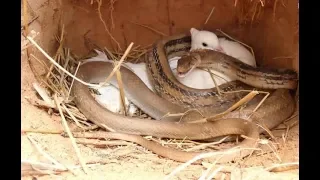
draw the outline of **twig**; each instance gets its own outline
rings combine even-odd
[[[295,113],[297,114],[294,114],[290,117],[288,119],[284,120],[284,124],[288,123],[288,122],[299,115],[299,113]],[[297,122],[298,121],[294,121],[296,122],[289,124],[290,127],[293,127],[291,126]]]
[[[215,164],[216,168],[223,167],[223,169],[221,169],[221,172],[230,173],[234,170],[239,168],[236,167],[236,165],[230,166],[222,165],[224,166],[220,165],[216,165]],[[202,161],[202,166],[204,166],[206,168],[210,168],[210,167],[212,164],[213,163],[203,162]]]
[[[232,37],[224,32],[220,29],[217,30],[229,38],[247,47],[250,49],[253,56],[255,59],[255,55],[253,49],[253,48],[246,44]]]
[[[276,16],[276,12],[277,4],[278,0],[276,0],[274,1],[273,14],[273,20],[275,23]]]
[[[110,17],[112,26],[110,26],[114,29],[115,28],[113,16],[114,4],[117,0],[110,0],[110,8],[109,6],[110,12]]]
[[[49,134],[61,134],[65,132],[66,131],[60,130],[42,130],[26,129],[22,129],[21,132],[26,133],[30,132],[33,133]],[[72,133],[81,132],[83,132],[96,129],[100,127],[96,125],[91,125],[93,126],[85,127],[84,129],[78,130],[73,130]]]
[[[42,149],[28,133],[27,136],[27,137],[30,141],[35,147],[38,151],[41,154],[47,159],[53,163],[53,164],[62,169],[66,169],[64,170],[68,169],[63,165],[54,159],[48,154],[42,150]]]
[[[210,77],[213,77],[215,81],[214,75],[215,76],[225,81],[226,82],[228,82],[228,80],[227,80],[223,77],[218,75],[213,72],[208,68],[198,68],[201,69],[207,72],[212,76]],[[219,85],[218,87],[216,82],[215,85],[217,88],[217,89],[221,90],[219,88]],[[221,91],[220,92],[221,94]]]
[[[198,113],[200,116],[205,117],[198,109],[190,109],[188,110],[182,114],[182,115],[179,120],[180,123],[181,121],[185,115],[186,115],[190,112],[194,111]]]
[[[41,88],[38,83],[33,83],[33,86],[34,88],[44,101],[45,102],[48,104],[52,105],[53,106],[54,106],[54,102],[52,100],[46,92],[44,88],[43,90],[42,86]]]
[[[49,67],[46,65],[48,64],[46,64],[41,60],[35,56],[31,53],[30,56],[32,57],[40,63],[38,64],[41,64],[49,73]],[[51,72],[50,72],[53,77],[57,82],[58,80],[56,76],[53,76],[55,75]]]
[[[254,178],[257,175],[264,171],[275,172],[279,172],[288,170],[295,169],[299,167],[299,162],[296,162],[292,163],[288,163],[280,164],[265,168],[257,172],[252,174],[244,180],[249,180]],[[276,170],[281,170],[279,171]]]
[[[189,109],[183,113],[174,113],[172,114],[169,112],[164,115],[160,118],[160,120],[165,118],[168,117],[174,117],[181,116],[179,122],[181,122],[182,118],[190,112],[195,111],[200,115],[203,117],[205,116],[197,109]]]
[[[31,23],[32,23],[37,19],[39,18],[39,15],[37,15],[37,16],[30,20],[27,24],[28,27]],[[26,26],[27,25],[23,25],[22,27],[21,25],[21,30],[24,30]]]
[[[293,59],[295,57],[289,56],[279,56],[277,57],[271,58],[275,60],[278,59]]]
[[[219,95],[221,96],[221,92],[219,87],[214,77],[213,72],[212,74],[209,68],[207,68],[207,70],[209,73],[213,81]]]
[[[78,126],[83,129],[85,128],[79,123],[79,121],[77,119],[65,105],[64,103],[61,103],[62,106],[72,119],[73,119],[77,126]]]
[[[229,137],[230,136],[227,136],[223,138],[217,142],[208,143],[204,143],[193,147],[186,150],[188,152],[197,150],[206,148],[206,147],[222,143],[223,141]]]
[[[269,143],[265,143],[271,150],[277,159],[281,162],[282,161],[280,157],[276,151],[277,151],[277,148],[273,145],[275,144]],[[271,144],[273,147],[273,148],[269,145]]]
[[[69,90],[68,94],[67,99],[69,99],[72,87],[73,87],[74,79],[73,77],[72,80]],[[74,75],[75,78],[76,76],[76,75],[81,64],[81,62],[79,62],[75,72]]]
[[[25,39],[24,38],[21,44],[21,52],[30,47],[31,45],[29,41],[25,41],[26,37],[26,36],[23,35]],[[36,33],[36,32],[32,30],[30,33],[32,38],[35,39],[38,35],[40,33]]]
[[[263,0],[260,0],[261,6],[264,7],[264,3]]]
[[[269,128],[268,128],[263,124],[258,124],[257,122],[257,126],[258,126],[266,131],[270,137],[274,140],[275,140],[275,137],[272,133]]]
[[[168,36],[168,35],[162,32],[150,27],[146,25],[140,24],[135,22],[129,21],[134,24],[148,29],[154,32],[163,36]]]
[[[30,161],[32,160],[21,160],[22,170],[22,172],[25,171],[26,168],[22,168],[24,167],[23,166],[25,167],[27,165],[31,166],[31,170],[32,169],[45,169],[57,172],[63,172],[67,170],[66,168],[62,168],[59,166],[45,163]],[[46,173],[44,174],[49,174],[50,173]],[[29,169],[30,169],[28,166],[27,168]],[[43,174],[45,173],[41,173]]]
[[[257,8],[259,3],[257,2],[258,3],[253,3],[255,4],[254,7],[254,11],[252,15],[251,22],[251,26],[253,22],[256,14]]]
[[[31,104],[38,107],[50,109],[51,108],[57,110],[58,110],[58,109],[54,103],[53,104],[49,104],[44,101],[38,99],[26,97],[24,98]],[[74,112],[74,116],[84,121],[88,120],[84,117],[84,116],[80,114],[75,114]],[[63,108],[63,112],[66,113],[66,112]],[[68,107],[68,104],[67,105]]]
[[[210,180],[217,176],[220,171],[223,170],[224,167],[221,166],[219,167],[213,172],[208,176],[207,180]]]
[[[242,150],[259,150],[261,149],[253,148],[243,148],[235,147],[233,148],[226,150],[228,151],[220,152],[215,152],[203,153],[197,156],[196,156],[190,160],[185,163],[184,163],[179,166],[173,171],[168,175],[164,178],[167,180],[170,179],[176,174],[184,169],[188,166],[192,164],[192,163],[204,158],[208,158],[214,156],[220,155],[220,159],[221,158],[225,155],[226,155],[230,154],[235,153]],[[218,159],[215,161],[218,161],[219,157]]]
[[[97,87],[102,87],[98,85],[85,82],[78,78],[73,75],[65,69],[62,67],[54,60],[39,46],[31,37],[27,36],[27,38],[41,53],[56,66],[70,76],[81,83],[88,86]]]
[[[123,141],[106,141],[96,140],[92,141],[92,139],[88,140],[90,139],[86,139],[82,140],[78,139],[76,140],[78,144],[88,145],[92,145],[96,147],[100,147],[117,146],[122,146],[126,145],[126,146],[134,144],[132,143],[131,143]],[[84,138],[86,137],[82,137],[80,138]]]
[[[54,58],[54,60],[48,55],[46,56],[46,55],[45,51],[41,48],[36,46],[42,53],[44,52],[45,54],[44,55],[48,58],[49,57],[55,62],[56,62],[55,59],[56,60],[60,53],[61,52],[64,38],[64,23],[62,26],[60,40],[57,41],[59,41],[59,45],[58,49]],[[54,67],[54,63],[52,64],[51,64],[48,72],[46,76],[46,79],[48,79],[51,72]],[[30,39],[27,37],[30,41],[31,37]],[[33,45],[35,43],[34,41]]]
[[[44,84],[54,92],[59,92],[59,88],[55,85],[53,81],[50,79],[44,80],[46,79],[41,79]],[[57,79],[58,78],[53,75],[53,77],[56,77],[53,79]],[[53,74],[51,71],[50,74]]]
[[[207,23],[211,17],[212,14],[215,8],[214,6],[213,6],[210,12],[210,13],[207,18],[204,24],[208,24]]]
[[[111,58],[112,59],[117,59],[117,57],[109,50],[107,49],[109,48],[104,47],[105,50]],[[121,53],[116,53],[118,52],[114,53],[118,55],[124,55]],[[128,53],[128,55],[127,58],[129,55]],[[131,51],[132,51],[132,50],[131,49]]]
[[[99,127],[99,126],[94,124],[94,125],[89,126],[84,128],[83,130],[82,128],[82,132],[93,130],[100,128]],[[73,132],[78,132],[76,131],[75,131]]]
[[[271,93],[267,92],[263,99],[262,99],[252,112],[249,116],[249,119],[253,113],[256,112],[256,111],[262,104],[267,98],[270,94]]]
[[[31,104],[38,107],[49,108],[47,109],[53,108],[55,109],[56,107],[54,103],[48,103],[39,99],[35,98],[25,97],[26,100]]]
[[[250,101],[252,99],[258,94],[260,93],[257,91],[252,91],[240,100],[234,104],[229,108],[225,111],[221,113],[215,115],[211,117],[207,118],[207,121],[212,121],[216,120],[216,119],[221,117],[228,113],[237,108],[243,104]]]
[[[127,116],[127,112],[125,104],[125,96],[124,91],[123,84],[121,76],[120,67],[118,70],[117,68],[116,75],[118,86],[120,97],[121,105],[122,109],[121,109],[124,113],[125,116]],[[105,49],[112,58],[113,60],[114,58],[113,64],[115,68],[119,62],[116,61],[117,58],[110,52],[109,51],[106,47]]]
[[[80,9],[81,10],[82,10],[87,13],[89,13],[91,12],[83,7],[76,5],[72,5],[75,7]]]
[[[34,65],[32,64],[30,59],[28,57],[28,61],[31,69],[33,73],[34,73],[37,80],[37,81],[41,81],[43,83],[50,89],[53,91],[57,90],[57,87],[53,85],[53,88],[49,83],[53,84],[50,80],[49,78],[49,81],[46,81],[44,78],[40,77],[39,73],[36,72],[34,68]],[[29,55],[31,56],[37,60],[41,65],[43,65],[44,68],[49,71],[49,67],[32,54]],[[52,74],[53,78],[58,81],[57,77],[51,72],[49,73]],[[28,49],[27,50],[28,52]]]
[[[121,101],[122,109],[124,113],[125,116],[127,116],[127,111],[125,103],[125,95],[123,85],[121,74],[121,71],[120,73],[119,68],[117,72],[116,70],[116,75],[119,88],[120,99]]]
[[[74,175],[76,173],[71,169],[70,169],[67,167],[58,162],[54,159],[48,154],[42,150],[42,149],[35,141],[31,136],[27,134],[27,136],[30,141],[43,156],[54,164],[58,167],[63,170],[67,170],[71,171]],[[42,171],[41,170],[32,166],[32,168],[38,171]]]
[[[38,176],[45,175],[49,175],[53,177],[53,176],[62,173],[60,172],[64,172],[62,171],[46,172],[41,171],[43,170],[39,171],[40,170],[33,171],[36,169],[34,168],[33,168],[34,170],[32,171],[33,170],[29,171],[21,170],[21,176]],[[30,166],[32,166],[31,164]]]
[[[34,133],[49,134],[60,134],[64,132],[63,130],[59,131],[60,130],[42,130],[28,129],[22,129],[21,132],[24,133]]]
[[[243,92],[247,92],[249,93],[255,90],[236,90],[234,91],[225,91],[221,93],[225,94],[229,94]],[[260,94],[262,93],[266,94],[269,92],[263,91],[256,91]]]
[[[182,142],[172,142],[172,139],[168,140],[169,141],[159,140],[155,139],[151,137],[146,137],[144,138],[149,139],[158,143],[161,143],[163,145],[176,145],[177,147],[181,147],[181,145],[187,145],[191,146],[195,144],[197,143],[189,142],[185,142],[185,140],[182,140]],[[201,144],[200,142],[199,144]]]
[[[78,148],[74,138],[73,137],[71,132],[69,128],[67,123],[60,106],[60,102],[58,102],[57,94],[54,94],[54,99],[57,107],[58,107],[60,115],[61,115],[62,121],[62,122],[67,133],[69,137],[74,148],[79,160],[81,165],[83,169],[86,174],[88,173],[84,160],[83,160],[81,155],[80,152],[79,148]]]
[[[265,168],[265,170],[272,172],[280,172],[290,170],[299,168],[299,162],[294,162],[292,163],[286,163],[274,165],[270,167]]]
[[[68,169],[62,169],[59,167],[55,165],[39,162],[37,162],[29,160],[21,160],[21,167],[22,175],[35,175],[50,174],[54,174],[64,172]],[[69,170],[74,169],[81,168],[81,166],[72,166],[68,167]],[[25,171],[29,169],[33,169],[38,171],[34,172],[28,172],[28,173]],[[96,163],[89,163],[91,164],[87,165],[89,167],[97,165]],[[48,170],[52,171],[54,172],[44,172],[46,168],[47,171]],[[29,167],[26,166],[28,165]]]
[[[200,176],[199,180],[205,180],[205,178],[209,173],[215,165],[216,164],[212,164],[208,167],[207,168],[203,174],[202,172],[201,178]],[[222,169],[221,165],[219,168],[218,166],[218,169]]]
[[[67,54],[65,64],[64,62],[64,67],[62,68],[66,69],[70,59],[69,57],[70,55],[70,51],[71,50],[67,49]],[[60,84],[61,87],[64,80],[65,73],[63,71],[61,74],[59,85]]]
[[[286,142],[290,128],[288,125],[286,129],[285,135],[282,134],[282,138],[284,143],[286,143]]]
[[[101,87],[108,83],[111,78],[117,70],[118,70],[125,59],[126,57],[129,53],[134,43],[132,41],[126,50],[121,58],[117,64],[113,69],[112,71],[103,83],[100,83],[102,84],[97,87]]]
[[[122,50],[120,45],[117,41],[112,35],[110,31],[108,29],[106,23],[103,18],[101,12],[101,10],[102,0],[96,0],[98,4],[98,11],[99,17],[104,26],[105,29],[108,34],[111,38],[117,45],[119,50]]]
[[[26,37],[28,33],[28,15],[27,11],[28,13],[27,2],[28,4],[27,0],[23,0],[23,18],[24,28],[25,26],[24,31],[25,29],[24,34]]]

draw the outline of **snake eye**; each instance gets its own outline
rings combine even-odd
[[[207,44],[206,43],[202,43],[203,46],[206,47],[207,47]]]

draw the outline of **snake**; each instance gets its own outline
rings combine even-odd
[[[213,138],[229,135],[243,135],[246,137],[238,144],[233,148],[238,150],[221,157],[220,155],[218,163],[224,163],[248,156],[252,152],[252,148],[256,147],[259,136],[264,130],[258,127],[256,123],[263,123],[265,127],[272,129],[293,114],[295,105],[290,89],[283,87],[273,91],[260,107],[250,118],[247,113],[252,113],[252,109],[256,107],[257,102],[247,104],[246,110],[241,113],[234,111],[228,114],[219,120],[202,122],[179,122],[180,117],[176,116],[171,116],[163,117],[168,114],[180,114],[182,113],[191,119],[202,117],[208,117],[215,114],[223,112],[245,95],[246,93],[241,92],[237,93],[227,93],[219,94],[217,88],[205,89],[196,89],[185,86],[178,81],[173,74],[168,63],[168,59],[172,57],[185,55],[190,49],[191,39],[190,34],[182,34],[163,38],[154,43],[151,49],[145,54],[145,61],[150,79],[153,83],[155,92],[151,90],[129,69],[123,66],[119,69],[122,77],[124,93],[127,98],[144,112],[156,120],[153,120],[127,116],[111,112],[98,103],[90,93],[89,87],[75,80],[71,90],[71,92],[74,98],[74,102],[78,108],[89,120],[108,131],[105,138],[129,141],[136,143],[163,157],[171,159],[179,162],[187,162],[204,152],[188,152],[164,146],[141,137],[145,135],[161,138],[182,139],[188,140],[209,141]],[[99,83],[104,81],[114,68],[113,63],[109,62],[95,62],[83,63],[79,68],[76,76],[86,82],[93,83]],[[232,81],[219,86],[220,90],[225,91],[246,89],[252,91],[252,87],[240,81]],[[113,76],[109,82],[116,85],[117,79]],[[213,156],[207,159],[211,161],[217,160],[218,156]],[[216,152],[219,153],[227,153],[229,149],[224,149]],[[263,72],[266,74],[270,73],[277,74],[276,70],[269,72]],[[228,55],[220,54],[220,59]],[[198,160],[193,162],[195,164],[202,163]],[[196,113],[186,113],[187,111]]]
[[[195,68],[208,68],[212,70],[217,70],[237,80],[258,88],[271,89],[285,88],[289,89],[293,89],[297,88],[297,76],[296,72],[290,69],[282,68],[275,69],[266,67],[254,67],[242,62],[239,60],[231,56],[221,56],[221,52],[204,49],[196,49],[184,55],[177,63],[177,71],[178,75],[184,77],[188,74]]]

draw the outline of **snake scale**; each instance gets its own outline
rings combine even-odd
[[[228,135],[243,135],[248,136],[236,147],[249,148],[256,147],[259,134],[264,131],[251,121],[262,122],[269,130],[278,125],[284,120],[292,115],[295,106],[294,101],[288,89],[277,89],[271,95],[253,115],[248,120],[248,114],[252,112],[252,108],[256,107],[257,103],[248,104],[246,109],[240,113],[236,111],[230,113],[221,120],[210,122],[189,123],[187,122],[174,122],[171,120],[179,120],[180,117],[171,116],[166,119],[160,120],[152,120],[129,117],[114,113],[103,108],[93,97],[90,93],[89,88],[77,81],[74,81],[72,92],[75,104],[84,115],[90,120],[101,127],[111,131],[106,134],[106,138],[115,139],[120,139],[137,143],[159,155],[167,158],[181,162],[185,162],[200,154],[200,152],[187,152],[163,146],[154,142],[144,139],[139,135],[148,135],[161,138],[167,138],[197,140],[209,140],[213,138]],[[246,94],[242,92],[238,93],[229,93],[218,95],[217,88],[207,89],[195,89],[187,87],[180,83],[174,76],[168,64],[168,59],[175,56],[183,56],[190,48],[191,37],[187,34],[183,34],[162,39],[156,42],[153,47],[146,55],[146,64],[150,78],[153,82],[156,94],[149,89],[132,71],[124,67],[120,68],[126,97],[136,105],[143,111],[155,119],[159,119],[169,112],[172,113],[182,113],[190,109],[196,109],[207,117],[224,111]],[[91,62],[81,65],[77,73],[77,77],[87,82],[94,83],[99,83],[105,80],[113,68],[113,64],[109,62]],[[253,88],[239,81],[232,81],[218,87],[222,90],[226,91],[242,89],[253,89]],[[250,154],[252,150],[245,149],[219,158],[219,163],[229,162],[237,158],[241,158]],[[115,83],[117,78],[113,77],[110,83]],[[211,157],[211,160],[216,160],[217,157]],[[220,54],[222,58],[228,55]],[[189,117],[194,118],[192,112]],[[197,161],[193,163],[201,163]]]

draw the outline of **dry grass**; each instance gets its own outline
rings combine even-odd
[[[149,26],[145,25],[130,21],[131,23],[145,28],[150,30],[156,33],[165,37],[168,36],[168,35],[158,30],[156,30],[156,29]]]
[[[211,17],[213,12],[215,8],[216,7],[212,7],[212,8],[209,14],[204,23],[204,25],[207,24],[207,23]]]
[[[240,24],[245,24],[250,22],[252,25],[254,22],[258,22],[263,15],[264,11],[264,8],[267,4],[272,3],[270,0],[236,0],[234,1],[234,5],[236,8],[237,14]]]
[[[234,2],[234,6],[237,7],[236,9],[238,17],[240,24],[252,23],[251,24],[251,25],[254,23],[259,21],[262,17],[264,13],[265,6],[272,7],[273,11],[273,21],[277,20],[276,19],[276,15],[277,9],[280,6],[286,8],[286,2],[283,0],[235,0]]]
[[[108,28],[106,23],[102,16],[101,12],[102,0],[96,0],[96,1],[98,4],[98,11],[99,17],[105,28],[105,30],[107,33],[116,44],[117,44],[118,50],[122,50],[120,45],[117,40],[113,37],[109,29]],[[111,3],[112,6],[115,1],[112,1],[112,5]],[[111,12],[112,14],[112,9]],[[113,20],[112,21],[113,23]]]

